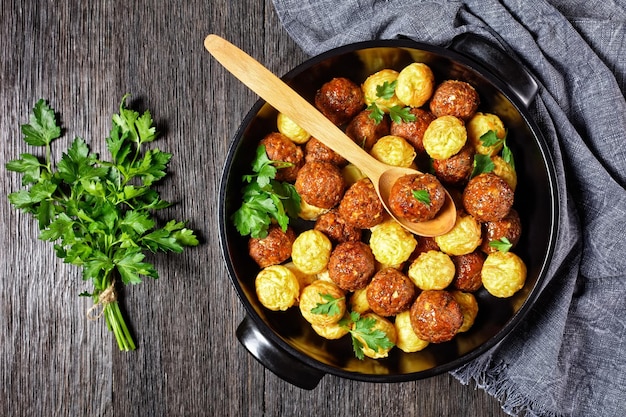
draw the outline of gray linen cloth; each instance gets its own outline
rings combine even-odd
[[[626,5],[620,1],[560,0],[519,0],[431,1],[409,0],[273,0],[283,26],[306,53],[314,55],[334,47],[358,41],[402,37],[444,46],[460,33],[471,32],[486,36],[510,52],[533,73],[540,84],[540,91],[529,110],[546,137],[557,165],[558,185],[562,193],[560,229],[557,246],[542,293],[527,318],[504,343],[452,373],[457,379],[466,384],[472,381],[502,402],[502,408],[511,415],[622,416],[626,411],[626,104],[624,97],[626,82]]]

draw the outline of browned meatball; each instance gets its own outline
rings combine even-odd
[[[288,162],[293,166],[278,169],[276,176],[277,180],[282,181],[295,182],[298,171],[304,163],[304,155],[301,147],[297,145],[286,136],[278,132],[272,132],[267,135],[260,141],[260,145],[264,145],[266,150],[267,155],[270,160]]]
[[[462,186],[467,182],[473,170],[474,149],[471,145],[467,144],[456,154],[449,158],[445,159],[437,159],[433,160],[433,167],[435,174],[440,181],[451,186]]]
[[[354,291],[366,287],[375,271],[375,262],[373,254],[369,246],[362,242],[359,241],[355,242],[346,242],[338,244],[331,253],[328,265],[328,270],[330,278],[341,288],[347,291]]]
[[[430,174],[414,174],[402,176],[396,181],[390,190],[389,202],[390,208],[395,215],[401,218],[414,222],[419,222],[429,220],[435,217],[443,205],[446,197],[445,190],[436,177]],[[424,201],[421,196],[415,197],[414,192],[424,192],[428,192]]]
[[[446,80],[439,85],[434,92],[430,102],[430,109],[433,114],[438,117],[446,115],[451,115],[466,120],[475,114],[480,103],[479,95],[475,89],[467,82],[455,80]]]
[[[379,124],[374,119],[370,117],[372,111],[368,110],[363,110],[352,119],[346,128],[346,135],[348,136],[356,143],[369,152],[378,139],[389,134],[390,128],[389,119],[385,116]]]
[[[514,193],[506,181],[495,174],[491,173],[483,173],[471,179],[465,188],[463,194],[463,208],[479,222],[488,222],[500,220],[509,213],[514,201]]]
[[[346,192],[338,207],[338,211],[342,218],[348,223],[358,228],[365,229],[370,228],[381,223],[384,219],[385,209],[377,194],[371,181],[367,178],[363,178],[352,185]]]
[[[451,294],[444,290],[427,290],[421,292],[411,307],[410,312],[410,318],[412,327],[414,331],[420,339],[433,343],[439,343],[451,340],[455,335],[463,323],[463,314],[460,306]]]
[[[487,222],[483,224],[483,241],[480,248],[487,254],[492,253],[498,250],[497,248],[490,245],[491,242],[498,241],[503,238],[507,238],[512,245],[511,248],[515,247],[519,241],[522,229],[521,222],[518,212],[514,209],[511,209],[505,217],[500,220]]]
[[[482,267],[486,256],[480,251],[475,251],[464,255],[452,256],[451,258],[455,266],[455,275],[452,284],[453,287],[461,291],[468,292],[474,292],[481,288],[482,284],[481,273]]]
[[[248,244],[249,254],[261,268],[282,263],[291,256],[292,246],[296,238],[295,232],[289,226],[285,232],[278,224],[272,224],[268,229],[268,233],[266,237],[262,238],[250,238]]]
[[[431,250],[438,251],[441,249],[434,238],[435,237],[416,236],[415,237],[417,241],[417,244],[414,250],[409,259],[410,262],[418,258],[421,253],[427,252]]]
[[[296,190],[304,201],[313,206],[325,209],[330,209],[340,202],[345,190],[346,184],[339,168],[335,165],[327,162],[312,161],[305,163],[299,171],[296,179],[295,186]]]
[[[386,268],[376,273],[367,287],[366,296],[370,308],[377,314],[383,316],[392,316],[409,309],[415,297],[416,292],[416,288],[412,281],[401,272],[393,268]]]
[[[346,164],[347,160],[315,138],[311,137],[307,142],[305,146],[305,162],[315,161],[328,162],[334,164],[338,166],[342,166]]]
[[[416,117],[414,121],[395,123],[397,122],[391,122],[390,134],[402,137],[412,144],[416,151],[422,153],[426,152],[423,145],[423,139],[424,133],[432,121],[437,118],[430,112],[426,110],[418,108],[411,108],[410,112]]]
[[[350,241],[360,241],[362,236],[362,230],[346,222],[336,210],[332,210],[319,216],[316,221],[314,229],[318,230],[325,234],[333,243],[340,243]]]
[[[340,125],[348,122],[365,107],[365,103],[363,93],[361,87],[347,78],[339,77],[327,82],[317,91],[314,100],[317,109],[336,125]]]

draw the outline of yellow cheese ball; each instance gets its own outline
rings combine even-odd
[[[477,153],[485,155],[493,156],[499,153],[503,146],[502,142],[491,146],[484,146],[479,138],[491,130],[494,131],[499,139],[503,139],[506,134],[506,130],[502,121],[497,115],[489,113],[477,112],[468,122],[466,126],[468,140],[472,145]]]
[[[305,220],[311,221],[315,220],[320,216],[325,213],[329,211],[329,209],[322,208],[312,205],[308,203],[303,199],[301,199],[299,217]]]
[[[458,214],[456,222],[452,229],[443,235],[437,236],[434,239],[441,251],[450,255],[464,255],[472,252],[482,243],[482,232],[480,223],[471,215],[464,215]]]
[[[416,246],[417,242],[414,236],[393,219],[388,219],[377,225],[371,229],[371,235],[369,245],[376,260],[384,266],[391,267],[398,267],[409,258]]]
[[[337,323],[330,324],[324,325],[313,324],[311,325],[314,331],[319,335],[327,339],[332,340],[339,339],[347,334],[348,334],[348,329],[344,326]]]
[[[257,296],[262,305],[270,310],[277,311],[283,311],[296,304],[300,291],[300,286],[298,280],[291,270],[284,266],[280,265],[272,265],[261,270],[257,275],[255,281],[255,288]]]
[[[521,258],[512,252],[502,252],[498,251],[488,255],[482,267],[481,274],[483,285],[487,291],[495,297],[504,298],[510,297],[523,287],[526,279],[527,269],[525,264]]]
[[[362,85],[362,89],[365,99],[365,101],[368,106],[375,102],[383,112],[388,112],[388,108],[392,107],[396,105],[402,106],[402,102],[398,98],[395,93],[391,98],[387,99],[377,96],[377,86],[383,86],[386,81],[389,85],[396,80],[399,74],[397,71],[390,69],[383,69],[369,76]]]
[[[346,312],[345,292],[332,282],[322,280],[318,280],[304,288],[300,294],[300,298],[299,307],[302,315],[309,323],[321,326],[325,326],[330,324],[337,323],[343,317]],[[317,313],[312,311],[321,304],[327,304],[329,300],[324,299],[323,295],[328,295],[338,300],[337,305],[340,310],[338,314],[325,314]]]
[[[394,325],[395,325],[397,337],[396,346],[404,352],[409,353],[420,351],[428,346],[429,342],[421,339],[416,335],[412,327],[410,319],[410,313],[408,310],[396,315]]]
[[[378,160],[391,166],[406,167],[410,167],[413,163],[416,156],[415,148],[407,141],[403,137],[392,135],[387,135],[380,138],[373,146],[370,151],[370,154]]]
[[[373,313],[368,313],[360,317],[363,318],[372,318],[376,321],[372,329],[373,330],[380,330],[385,333],[388,339],[395,345],[397,338],[396,330],[394,324],[390,321]],[[375,359],[383,358],[387,357],[389,352],[393,347],[393,346],[386,348],[380,347],[376,350],[370,348],[362,337],[355,333],[355,338],[359,340],[363,345],[363,352],[365,356]]]
[[[314,274],[307,274],[298,269],[296,265],[291,261],[283,264],[281,264],[290,270],[297,278],[301,288],[303,288],[310,284],[314,281],[317,280],[317,276]]]
[[[367,288],[362,288],[354,291],[349,301],[350,309],[352,312],[356,312],[362,315],[370,311],[371,311],[367,297]]]
[[[515,169],[500,156],[496,155],[491,158],[494,164],[494,168],[493,173],[494,173],[506,181],[513,191],[515,191],[517,184],[517,175]]]
[[[472,326],[478,313],[479,306],[474,295],[471,293],[459,291],[451,291],[452,296],[457,302],[460,305],[463,316],[463,323],[457,332],[459,333],[468,331]]]
[[[422,253],[416,258],[410,266],[408,272],[408,276],[419,289],[423,290],[442,290],[449,286],[454,278],[455,274],[455,266],[449,255],[439,251],[432,250]]]
[[[432,95],[434,90],[435,80],[434,75],[429,66],[423,63],[412,63],[401,70],[397,78],[397,85],[395,91],[397,97],[404,105],[412,107],[420,107],[426,103]]]
[[[279,113],[277,117],[277,128],[279,132],[291,139],[294,143],[299,144],[303,144],[307,142],[311,136],[311,135],[283,113]]]
[[[366,177],[358,167],[350,163],[342,168],[342,175],[344,178],[348,187],[352,185],[358,181]]]
[[[306,274],[317,274],[325,270],[327,266],[332,248],[332,244],[328,237],[319,231],[312,229],[303,232],[296,238],[292,246],[292,261],[299,270]]]
[[[431,122],[424,133],[423,140],[423,144],[424,148],[430,157],[434,159],[446,159],[458,153],[463,147],[467,140],[467,132],[463,121],[455,116],[445,115],[438,118]]]

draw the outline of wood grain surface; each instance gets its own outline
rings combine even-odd
[[[199,0],[128,1],[114,0],[80,1],[3,0],[0,9],[1,68],[0,77],[0,173],[1,185],[0,211],[2,256],[0,280],[0,416],[346,416],[503,416],[497,401],[473,385],[464,386],[447,374],[420,381],[390,384],[367,384],[326,375],[316,389],[308,392],[290,385],[263,368],[236,340],[235,331],[245,312],[228,278],[220,252],[216,201],[222,168],[231,136],[257,98],[212,59],[202,45],[208,33],[223,35],[280,75],[307,58],[282,28],[270,0],[258,1]],[[38,98],[45,98],[60,113],[66,136],[55,147],[55,159],[76,135],[85,139],[93,150],[102,153],[112,116],[125,92],[132,95],[127,104],[137,110],[150,109],[162,135],[156,146],[174,154],[166,180],[158,185],[164,199],[177,203],[159,216],[184,220],[201,235],[201,245],[179,254],[150,256],[161,277],[124,289],[120,299],[139,349],[122,354],[102,321],[90,322],[84,316],[92,300],[77,295],[91,287],[81,279],[80,270],[56,258],[51,244],[38,240],[35,220],[10,206],[5,195],[20,188],[18,175],[4,170],[6,162],[32,150],[22,140],[20,129]]]

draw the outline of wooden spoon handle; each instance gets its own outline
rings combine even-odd
[[[217,61],[249,88],[257,94],[278,111],[284,114],[317,139],[355,165],[375,183],[387,166],[372,157],[352,140],[312,105],[256,60],[240,49],[219,36],[211,34],[207,36],[204,42],[205,47]]]

